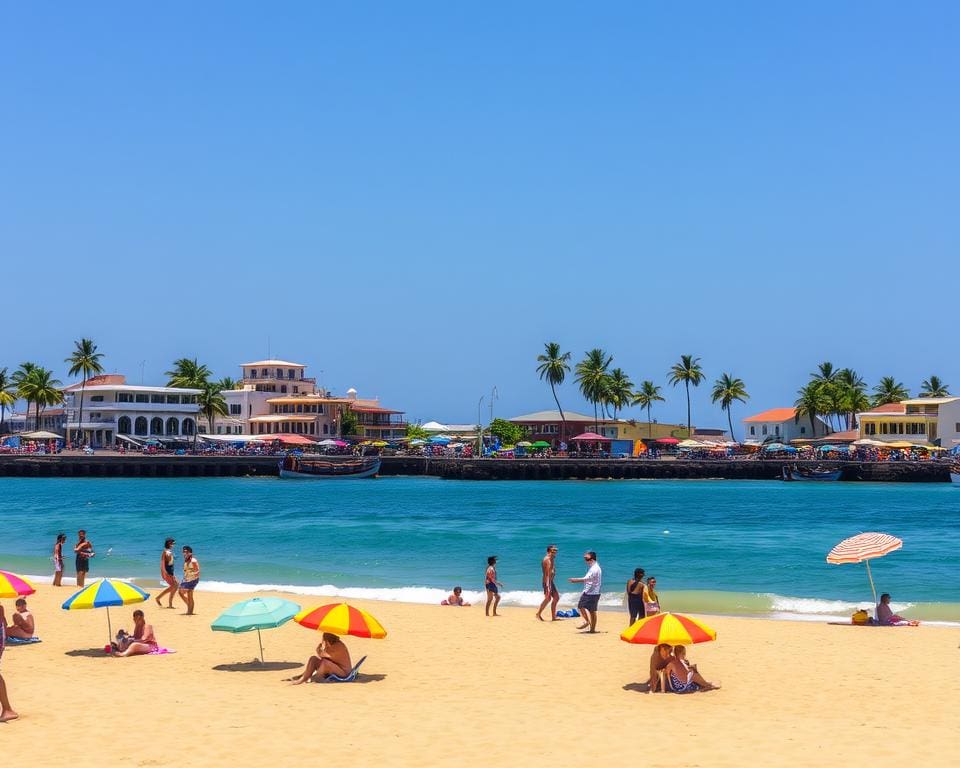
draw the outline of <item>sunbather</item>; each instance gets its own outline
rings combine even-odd
[[[672,659],[672,647],[668,644],[659,644],[654,649],[650,661],[650,669],[649,688],[650,692],[656,692],[659,688],[659,671],[667,667]]]
[[[337,635],[329,633],[323,633],[323,639],[317,648],[317,655],[309,657],[303,672],[298,678],[292,678],[293,684],[297,685],[313,680],[321,680],[332,674],[342,678],[348,676],[352,666],[349,652],[346,646]]]
[[[706,681],[697,670],[696,665],[689,663],[686,659],[686,647],[678,644],[674,649],[674,656],[667,666],[668,674],[668,679],[667,683],[672,691],[676,693],[689,693],[712,690],[719,687]]]
[[[455,586],[453,591],[443,603],[444,604],[450,606],[468,607],[470,604],[464,601],[462,597],[462,588],[459,586]]]
[[[153,627],[145,622],[144,612],[138,609],[133,612],[134,630],[132,634],[128,634],[123,630],[118,631],[117,642],[112,644],[113,648],[112,655],[119,657],[126,657],[134,655],[146,655],[154,651],[158,646],[154,633]]]
[[[12,624],[7,626],[5,630],[7,638],[13,638],[25,640],[33,638],[35,631],[35,620],[32,614],[28,609],[26,600],[20,597],[16,602],[16,610],[12,615]]]
[[[877,606],[876,611],[877,621],[880,625],[897,626],[915,626],[920,623],[915,620],[910,620],[895,614],[890,606],[891,597],[889,593],[883,593]]]

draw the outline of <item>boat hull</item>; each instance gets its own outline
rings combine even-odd
[[[834,481],[839,480],[842,474],[842,470],[837,470],[826,472],[800,472],[793,470],[790,474],[792,480],[801,481]]]
[[[951,471],[950,474],[951,481],[956,484],[960,484],[960,471],[957,472]]]
[[[287,462],[282,462],[279,467],[279,477],[285,479],[326,480],[357,479],[369,478],[376,475],[380,468],[380,461],[378,457],[374,461],[352,462],[319,461],[309,462],[295,462],[292,467],[286,466]]]

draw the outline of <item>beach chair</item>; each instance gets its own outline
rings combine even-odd
[[[355,681],[360,667],[364,662],[367,657],[365,656],[358,661],[346,676],[342,677],[331,674],[322,680],[316,681],[322,683],[347,683]]]

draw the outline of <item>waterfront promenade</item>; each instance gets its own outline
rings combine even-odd
[[[872,462],[732,459],[710,460],[554,459],[465,459],[410,456],[387,456],[382,459],[380,476],[410,475],[473,480],[698,479],[780,480],[785,467],[839,467],[844,481],[903,482],[950,482],[948,464],[934,461],[900,461]],[[0,477],[189,477],[276,476],[279,457],[256,455],[122,455],[105,453],[92,455],[0,455]]]

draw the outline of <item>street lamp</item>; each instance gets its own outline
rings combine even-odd
[[[477,456],[482,458],[482,448],[483,444],[482,440],[483,436],[482,419],[482,405],[484,400],[484,396],[481,396],[478,403],[478,451]]]

